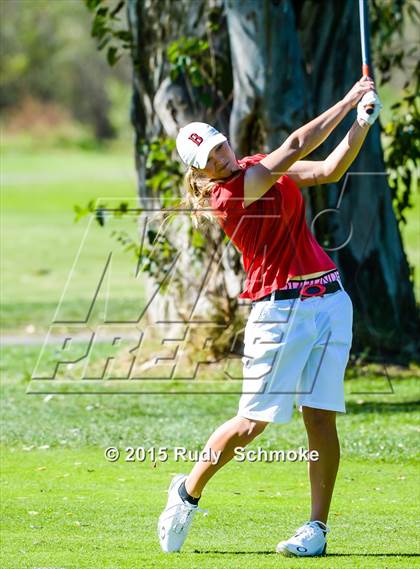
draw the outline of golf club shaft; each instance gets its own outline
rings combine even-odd
[[[368,40],[369,36],[368,15],[367,6],[367,0],[359,0],[359,8],[360,30],[361,45],[362,61],[362,76],[370,76],[369,62],[370,64],[369,44]],[[374,110],[374,105],[369,105],[366,109],[367,114],[371,114]]]

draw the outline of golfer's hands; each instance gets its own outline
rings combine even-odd
[[[370,91],[364,95],[358,104],[357,109],[357,120],[360,126],[363,127],[373,124],[377,118],[383,106],[379,98],[379,97],[375,91]],[[367,110],[371,111],[368,114]]]
[[[374,91],[375,89],[374,81],[369,77],[363,76],[350,90],[343,99],[344,102],[350,105],[351,108],[354,108],[364,95],[370,91]]]

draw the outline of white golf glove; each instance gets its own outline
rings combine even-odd
[[[375,122],[383,106],[379,98],[379,97],[375,91],[368,91],[362,98],[359,102],[357,106],[357,119],[359,123],[363,125],[363,122],[371,125]],[[370,114],[368,114],[365,108],[366,105],[374,105],[373,112]]]

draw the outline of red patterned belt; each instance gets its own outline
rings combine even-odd
[[[286,290],[285,289],[281,289],[274,291],[274,300],[280,300],[297,298],[301,297],[301,300],[317,296],[324,296],[324,294],[328,294],[336,292],[342,288],[342,286],[338,280],[324,284],[317,283],[315,284],[307,284],[299,288]],[[273,293],[271,293],[263,297],[254,301],[255,302],[270,300]]]

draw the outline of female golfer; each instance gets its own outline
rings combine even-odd
[[[308,463],[311,488],[311,509],[309,521],[300,527],[291,538],[278,544],[277,551],[288,556],[318,556],[326,552],[327,519],[339,462],[339,445],[335,422],[336,412],[345,412],[343,380],[352,340],[352,302],[342,286],[337,268],[312,235],[306,223],[304,203],[299,187],[337,182],[356,158],[369,129],[377,117],[382,106],[375,92],[373,80],[364,76],[340,101],[318,117],[291,134],[281,146],[269,154],[259,154],[237,160],[224,135],[205,123],[193,122],[181,129],[177,138],[177,149],[183,161],[189,168],[186,175],[186,200],[196,211],[211,206],[211,213],[242,254],[247,279],[240,297],[251,299],[252,307],[245,329],[243,367],[243,390],[237,414],[215,430],[189,475],[179,474],[171,480],[167,505],[159,519],[158,530],[161,547],[165,552],[179,551],[185,540],[205,485],[216,472],[233,458],[237,447],[244,447],[263,431],[268,423],[287,423],[291,418],[295,398],[303,417],[308,437],[308,449],[318,451],[319,459]],[[357,119],[342,141],[324,161],[301,160],[321,144],[352,108],[357,105]]]

